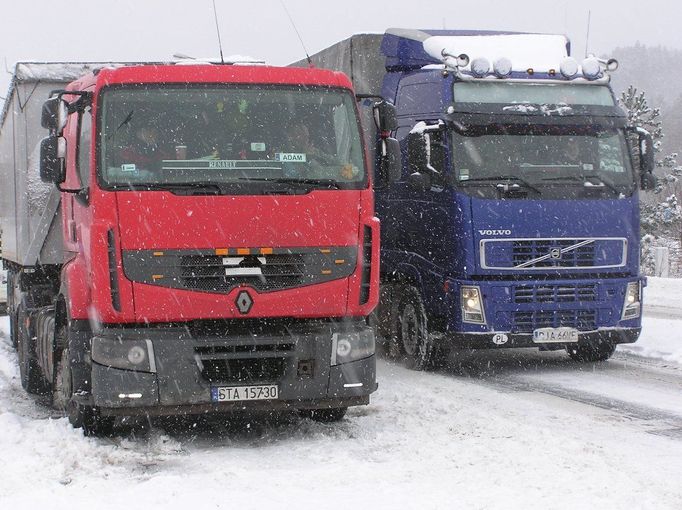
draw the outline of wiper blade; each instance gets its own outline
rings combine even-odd
[[[510,181],[517,181],[527,188],[534,191],[538,194],[542,194],[540,190],[529,182],[521,177],[513,175],[498,175],[496,176],[491,176],[470,178],[459,182],[461,183],[472,182],[480,181],[478,182],[495,181],[501,181],[505,180]],[[503,189],[503,191],[509,191],[509,189],[504,189],[505,183],[498,182],[498,189]]]
[[[279,184],[290,184],[304,186],[304,187],[317,186],[330,189],[340,189],[340,185],[336,180],[330,179],[291,178],[284,177],[272,178],[263,177],[261,178],[248,178],[244,177],[239,179],[243,181],[267,182]]]
[[[225,194],[224,188],[219,184],[211,182],[190,182],[188,183],[131,183],[121,186],[133,190],[156,191],[167,191],[178,194]]]
[[[600,190],[605,188],[609,189],[618,195],[621,193],[613,183],[601,176],[596,174],[591,175],[571,176],[564,176],[546,177],[541,180],[546,181],[557,181],[559,182],[564,181],[578,182],[582,183],[584,188]],[[595,179],[600,182],[596,184],[591,182],[589,179]]]

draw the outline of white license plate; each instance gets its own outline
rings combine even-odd
[[[578,330],[570,327],[561,327],[557,328],[540,328],[533,331],[533,341],[536,343],[565,343],[578,342]]]
[[[256,385],[252,386],[211,387],[211,399],[215,402],[242,401],[265,400],[273,400],[278,398],[278,385]]]

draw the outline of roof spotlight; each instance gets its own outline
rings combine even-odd
[[[616,59],[612,58],[606,61],[606,70],[610,72],[616,71],[618,69],[619,65],[618,61]]]
[[[488,74],[490,70],[490,62],[484,57],[476,57],[471,63],[471,71],[473,75],[480,78]]]
[[[597,58],[593,57],[588,57],[582,61],[581,68],[582,66],[582,73],[588,80],[592,80],[596,79],[600,76],[601,72],[601,66]]]
[[[578,72],[578,63],[574,58],[570,57],[566,57],[561,61],[560,66],[560,72],[565,78],[570,79],[576,76]]]
[[[493,64],[494,74],[499,78],[504,78],[510,75],[512,71],[512,65],[511,60],[505,57],[496,59]]]

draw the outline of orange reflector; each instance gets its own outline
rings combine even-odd
[[[163,256],[164,254],[164,252],[160,251],[156,251],[158,252],[153,252],[153,255],[156,256]]]
[[[248,248],[237,248],[237,254],[240,255],[249,255],[250,253],[250,249]]]
[[[164,275],[152,275],[152,278],[154,281],[164,278]]]
[[[328,254],[331,253],[331,249],[326,248],[322,248],[321,247],[320,252],[324,254]]]
[[[273,248],[261,248],[259,252],[263,255],[269,255],[273,253]]]
[[[327,275],[332,274],[332,270],[326,269],[327,270],[323,270],[320,272],[324,275]]]
[[[345,263],[345,259],[336,259],[335,262],[335,264],[340,265],[340,264],[344,264]]]
[[[226,248],[218,248],[220,249],[215,249],[215,254],[219,256],[227,256],[228,254],[228,249]]]

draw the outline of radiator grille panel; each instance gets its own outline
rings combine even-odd
[[[572,327],[582,331],[592,331],[597,329],[596,324],[597,312],[594,310],[559,310],[555,311],[521,311],[513,312],[512,317],[512,331],[518,333],[531,333],[536,329],[550,327]]]
[[[482,269],[493,269],[522,271],[566,269],[613,268],[623,267],[627,261],[627,240],[623,238],[562,238],[560,239],[484,239],[480,241],[480,260]]]
[[[524,304],[529,303],[556,303],[579,302],[593,302],[597,300],[598,295],[597,290],[597,286],[593,284],[585,284],[583,285],[521,285],[513,288],[513,299],[514,303]]]
[[[123,252],[123,264],[126,277],[135,282],[174,288],[188,289],[216,293],[228,293],[237,287],[248,286],[260,292],[269,292],[325,282],[350,276],[355,271],[358,255],[358,246],[339,247],[283,248],[262,250],[257,248],[225,250],[226,254],[217,255],[215,250],[131,250]]]

